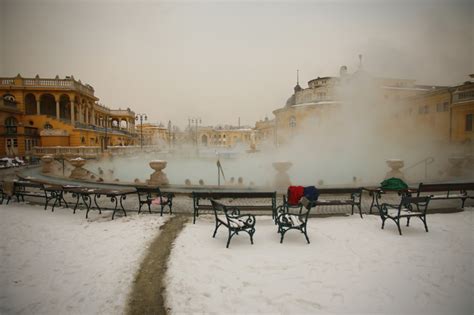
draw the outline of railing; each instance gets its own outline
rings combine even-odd
[[[24,127],[24,134],[30,136],[39,136],[39,133],[37,128],[29,127]]]
[[[33,154],[38,157],[46,155],[51,155],[55,157],[77,157],[92,158],[96,158],[101,155],[103,150],[97,146],[92,146],[64,147],[59,146],[55,147],[33,147]],[[147,145],[142,148],[139,146],[108,146],[107,151],[113,155],[119,155],[134,154],[141,151],[150,152],[156,152],[160,151],[161,147],[154,145]]]
[[[98,126],[85,124],[80,122],[75,122],[75,127],[79,129],[93,130],[99,132],[114,134],[120,134],[130,136],[135,136],[135,133],[132,133],[128,131],[119,129],[112,127],[106,129],[105,127]]]
[[[435,160],[433,157],[428,157],[415,163],[403,169],[404,173],[405,172],[410,169],[412,169],[420,165],[424,165],[424,176],[425,180],[428,179],[428,165],[432,164]]]
[[[33,151],[35,156],[53,155],[54,156],[74,157],[78,156],[83,157],[97,157],[101,152],[101,148],[96,146],[92,147],[79,146],[77,147],[63,147],[57,146],[59,147],[34,147]]]
[[[94,96],[94,90],[91,86],[87,85],[83,85],[82,83],[76,81],[72,78],[61,79],[57,78],[53,79],[31,78],[23,78],[19,77],[20,83],[16,85],[16,78],[0,78],[0,85],[7,85],[11,86],[13,85],[29,87],[43,87],[65,89],[75,89],[82,92],[87,95]]]

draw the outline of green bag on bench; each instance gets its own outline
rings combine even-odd
[[[408,185],[402,180],[398,178],[393,177],[388,179],[387,179],[380,183],[382,189],[393,190],[400,190],[407,189],[408,187]]]

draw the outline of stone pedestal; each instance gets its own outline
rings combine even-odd
[[[291,182],[288,173],[287,175],[287,171],[291,168],[292,164],[291,162],[274,162],[272,165],[277,172],[275,176],[273,184],[275,188],[279,190],[280,191],[286,191],[286,190],[291,184]]]
[[[167,161],[163,160],[154,160],[149,163],[149,166],[156,171],[152,175],[151,173],[150,179],[146,182],[150,185],[168,185],[169,183],[167,176],[162,170],[166,167],[167,163]]]
[[[85,166],[86,160],[79,157],[80,158],[75,158],[68,161],[75,167],[72,171],[69,177],[73,179],[84,179],[88,178],[88,171],[81,166]]]
[[[42,173],[51,173],[53,170],[53,163],[54,159],[52,155],[45,155],[41,158],[42,164]]]
[[[448,160],[450,164],[450,166],[447,173],[449,177],[462,177],[463,175],[463,169],[464,157],[459,157],[461,156],[457,157],[452,157],[448,158]]]
[[[399,159],[391,159],[386,161],[387,165],[391,168],[391,171],[387,172],[384,179],[392,178],[392,177],[401,179],[405,181],[405,177],[403,173],[399,170],[404,166],[404,161]]]

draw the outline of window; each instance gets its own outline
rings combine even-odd
[[[50,123],[46,122],[44,126],[44,129],[53,129],[52,125]]]
[[[16,134],[17,132],[17,125],[18,123],[16,118],[14,117],[10,117],[6,119],[5,120],[5,132],[8,134]]]
[[[444,102],[443,105],[443,111],[449,111],[449,103],[448,102]]]
[[[419,114],[427,114],[429,112],[429,108],[428,105],[423,105],[425,106],[420,106],[419,109]]]
[[[447,102],[443,102],[445,103],[438,103],[437,106],[437,112],[445,112],[449,111],[449,103]]]
[[[474,97],[474,91],[468,91],[470,92],[465,92],[459,93],[459,94],[458,98],[461,99],[470,98]]]
[[[473,131],[473,114],[467,114],[466,116],[466,120],[465,131]]]
[[[291,128],[295,128],[296,126],[296,118],[295,116],[291,116],[289,120],[289,127]]]

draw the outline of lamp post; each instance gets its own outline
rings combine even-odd
[[[141,114],[136,114],[136,118],[135,116],[136,121],[140,121],[140,144],[142,150],[143,148],[143,120],[147,121],[147,117],[146,114],[143,114],[139,113]]]
[[[107,150],[108,142],[108,126],[109,120],[110,122],[112,118],[107,115],[105,117],[105,134],[104,140],[102,146],[102,152]],[[100,120],[103,121],[104,121],[104,120],[101,116]]]

